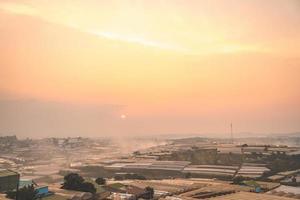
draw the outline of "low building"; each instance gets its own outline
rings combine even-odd
[[[0,169],[0,192],[3,192],[13,190],[17,188],[19,182],[20,176],[18,173],[10,170],[4,169]]]

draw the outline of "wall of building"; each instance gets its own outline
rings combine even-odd
[[[16,189],[19,181],[19,175],[15,174],[17,175],[4,176],[0,177],[0,192],[3,192],[12,190]]]

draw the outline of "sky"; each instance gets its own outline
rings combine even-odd
[[[244,132],[261,134],[299,132],[300,125],[300,1],[293,0],[153,0],[0,0],[0,135],[14,134],[20,137],[81,136],[155,135],[168,134],[203,134],[211,136],[228,134],[232,122],[236,134]]]

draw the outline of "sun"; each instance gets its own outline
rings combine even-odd
[[[124,114],[123,114],[119,117],[124,120],[125,119],[128,117]]]

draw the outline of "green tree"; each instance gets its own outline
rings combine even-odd
[[[105,185],[106,183],[106,179],[101,177],[99,177],[94,181],[99,185]]]
[[[33,185],[25,187],[24,187],[19,190],[18,195],[18,200],[32,200],[36,198],[37,193]]]
[[[80,187],[79,190],[80,191],[85,192],[89,192],[93,194],[96,193],[96,189],[94,185],[92,183],[88,182],[83,182]]]
[[[140,151],[135,151],[134,150],[133,155],[138,156],[136,155],[141,155]]]
[[[145,199],[153,199],[154,195],[154,189],[151,187],[147,186],[145,189],[146,193]]]
[[[125,179],[123,177],[119,175],[115,175],[114,178],[116,180],[120,180],[118,181],[123,180]]]
[[[75,190],[79,190],[81,186],[84,181],[84,180],[81,176],[76,173],[71,173],[67,175],[64,178],[64,182],[62,186],[63,189]]]
[[[125,174],[124,178],[125,176],[125,179],[133,179],[142,180],[146,180],[146,177],[143,176],[138,174],[132,173],[128,173],[130,174]]]
[[[76,173],[70,173],[64,177],[64,183],[63,183],[61,188],[69,190],[81,191],[85,192],[89,192],[94,193],[96,192],[96,188],[95,187],[92,183],[86,182],[85,181],[81,176]]]
[[[189,172],[185,174],[185,178],[191,178],[191,173]]]

